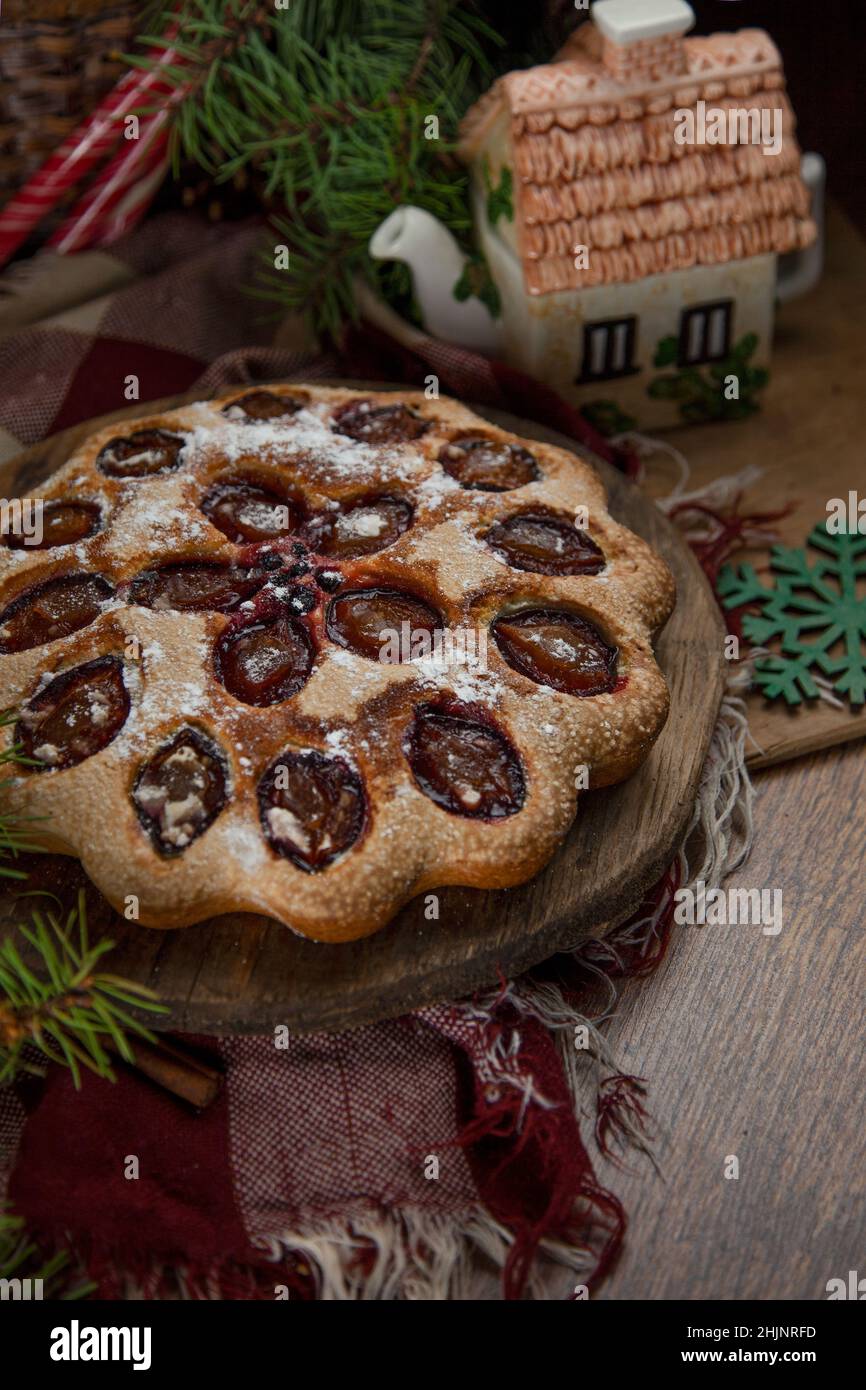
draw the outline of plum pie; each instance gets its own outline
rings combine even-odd
[[[42,533],[37,545],[9,532],[0,546],[0,705],[15,714],[3,733],[23,759],[2,789],[5,805],[28,816],[46,848],[80,857],[87,874],[119,911],[134,898],[142,925],[174,929],[227,911],[259,911],[318,941],[346,941],[377,931],[411,896],[449,884],[496,888],[518,885],[543,867],[573,822],[579,788],[623,780],[646,758],[666,719],[669,697],[651,643],[672,610],[675,586],[667,566],[646,543],[610,517],[602,483],[589,462],[556,446],[517,438],[452,400],[279,383],[246,389],[131,422],[115,422],[90,437],[40,491]]]

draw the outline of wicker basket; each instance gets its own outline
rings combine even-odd
[[[11,195],[94,107],[124,69],[119,54],[130,49],[142,7],[133,3],[108,3],[104,0],[2,0],[2,20],[0,24],[0,206]]]

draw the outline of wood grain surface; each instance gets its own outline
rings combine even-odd
[[[230,914],[181,931],[157,932],[123,921],[88,883],[75,861],[58,856],[31,856],[29,887],[44,887],[68,900],[79,886],[88,886],[88,917],[96,934],[108,933],[118,943],[112,958],[113,971],[153,987],[170,1010],[159,1026],[214,1033],[261,1031],[281,1022],[296,1031],[353,1027],[496,983],[502,974],[516,974],[567,945],[628,916],[671,861],[692,810],[696,785],[714,726],[723,684],[722,626],[712,595],[688,548],[660,512],[614,470],[598,462],[609,489],[612,514],[653,543],[669,562],[678,583],[678,605],[659,643],[658,656],[671,690],[671,713],[666,727],[645,765],[624,785],[585,795],[571,833],[546,869],[522,888],[492,892],[466,889],[439,890],[440,920],[425,920],[423,898],[410,903],[385,930],[363,941],[331,947],[296,937],[281,925],[254,914]],[[114,414],[55,436],[2,466],[0,485],[7,497],[39,485],[99,423],[178,405],[181,397]],[[497,411],[496,421],[514,432],[570,447],[569,439]],[[20,914],[11,889],[0,898],[0,931]]]
[[[631,1221],[623,1257],[597,1297],[608,1299],[825,1299],[827,1281],[855,1269],[866,1276],[866,1052],[863,1045],[866,951],[862,888],[866,791],[866,758],[862,741],[762,773],[757,779],[756,841],[750,861],[727,881],[730,887],[782,889],[784,926],[776,938],[752,926],[676,927],[666,963],[647,981],[627,983],[607,1035],[624,1070],[649,1078],[649,1105],[656,1125],[658,1174],[643,1160],[624,1171],[602,1164],[600,1174],[623,1201]],[[722,1175],[727,1155],[738,1156],[740,1177],[734,1181]]]

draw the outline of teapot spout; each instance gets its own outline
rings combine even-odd
[[[499,326],[484,304],[478,298],[456,299],[453,292],[467,262],[451,232],[427,211],[413,206],[401,206],[390,214],[371,237],[368,248],[371,256],[379,260],[398,260],[407,264],[412,272],[415,294],[422,313],[425,328],[437,338],[488,354],[496,353],[500,340]]]

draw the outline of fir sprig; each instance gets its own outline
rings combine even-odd
[[[75,907],[63,919],[52,909],[33,909],[30,924],[19,924],[0,944],[0,1085],[22,1070],[40,1070],[33,1063],[37,1056],[69,1068],[76,1088],[81,1084],[82,1067],[108,1080],[114,1080],[109,1047],[127,1062],[135,1062],[127,1034],[154,1042],[152,1033],[129,1011],[129,1006],[153,1012],[167,1012],[148,988],[97,969],[99,962],[115,943],[104,939],[94,944],[89,942],[83,890]],[[34,957],[33,967],[25,960],[18,937],[28,944]]]
[[[275,270],[273,250],[263,293],[282,309],[307,311],[317,332],[336,337],[345,319],[354,316],[353,279],[362,272],[392,298],[407,290],[407,277],[370,259],[365,246],[380,223],[399,203],[415,203],[441,219],[469,247],[468,174],[453,156],[458,122],[469,103],[491,81],[490,51],[502,41],[484,20],[459,0],[296,0],[285,10],[252,0],[181,0],[180,8],[161,11],[141,42],[157,46],[174,22],[180,26],[174,46],[185,62],[167,70],[167,80],[185,89],[174,110],[173,153],[177,168],[182,155],[198,163],[222,183],[243,171],[257,183],[279,243],[289,247],[289,270]],[[151,60],[139,55],[130,61],[146,67]]]
[[[33,1065],[37,1055],[70,1068],[76,1088],[80,1085],[82,1066],[111,1081],[115,1076],[103,1039],[126,1061],[134,1061],[126,1032],[153,1042],[153,1035],[124,1006],[166,1013],[151,990],[95,968],[114,943],[105,939],[93,945],[89,941],[84,894],[80,891],[76,905],[62,917],[54,908],[32,909],[29,922],[12,927],[0,942],[0,1085],[8,1083],[20,1070],[40,1070]],[[43,846],[29,838],[34,821],[5,810],[0,813],[0,878],[26,879],[27,872],[6,861],[24,852],[39,852]],[[33,761],[23,757],[18,743],[0,749],[0,768]],[[0,730],[17,722],[17,712],[10,710],[0,713]]]
[[[68,1301],[82,1299],[96,1290],[96,1284],[83,1278],[73,1266],[73,1257],[69,1251],[59,1251],[52,1256],[46,1256],[39,1246],[26,1232],[23,1219],[15,1214],[9,1204],[0,1208],[0,1278],[8,1280],[17,1279],[38,1280],[42,1282],[41,1298]]]

